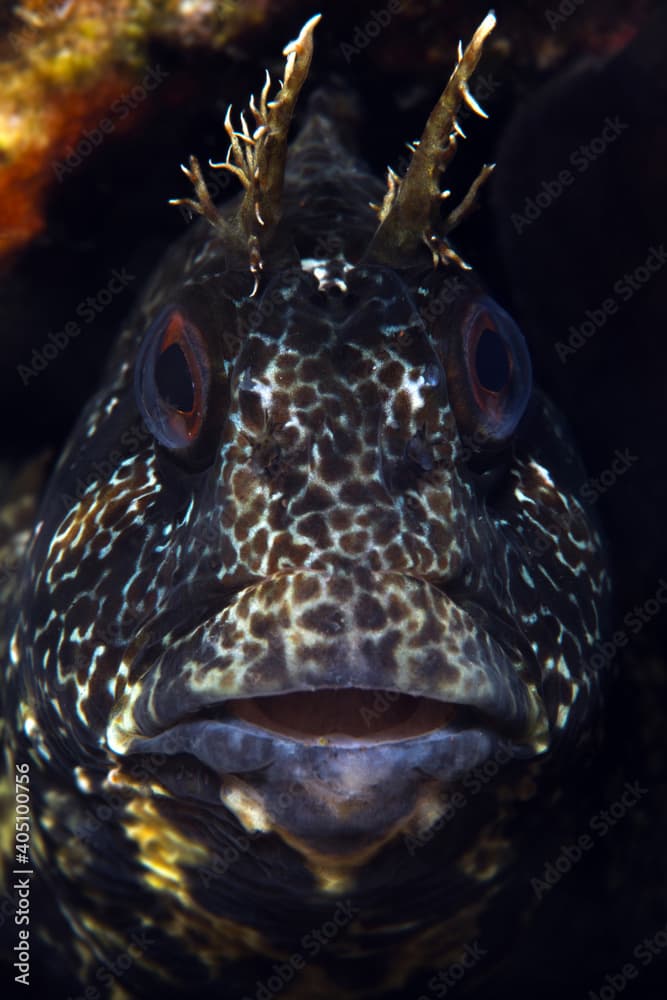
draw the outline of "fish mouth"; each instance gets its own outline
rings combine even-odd
[[[446,594],[430,584],[398,573],[329,575],[301,572],[254,583],[160,654],[118,706],[106,735],[111,749],[120,756],[155,754],[194,760],[214,776],[213,797],[234,809],[246,828],[265,830],[288,827],[291,834],[323,843],[342,836],[373,836],[413,814],[423,785],[451,785],[502,748],[512,759],[536,756],[546,748],[544,711],[541,699],[520,674],[516,658]],[[200,796],[165,768],[165,782],[179,798]]]
[[[296,692],[256,698],[232,700],[226,706],[231,717],[244,721],[275,735],[313,745],[346,746],[362,746],[372,743],[394,742],[418,737],[451,724],[462,723],[466,716],[473,717],[476,713],[463,707],[389,690],[368,690],[352,688]]]
[[[221,777],[233,774],[251,775],[262,771],[264,782],[271,767],[277,775],[284,767],[294,777],[297,772],[307,777],[309,768],[321,776],[332,769],[326,764],[335,760],[338,771],[345,760],[365,758],[369,771],[381,761],[418,767],[425,773],[449,782],[476,765],[489,749],[504,741],[508,745],[513,741],[498,722],[469,707],[401,693],[393,690],[366,690],[353,688],[295,692],[247,699],[231,699],[218,706],[209,706],[152,737],[136,737],[128,749],[132,753],[190,754]],[[516,741],[514,752],[516,756],[532,755],[534,748]],[[379,767],[371,781],[376,784],[384,767]]]

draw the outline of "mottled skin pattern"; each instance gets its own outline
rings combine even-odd
[[[42,931],[67,942],[65,966],[78,985],[148,996],[161,981],[184,989],[225,982],[225,996],[250,996],[291,953],[305,958],[284,996],[381,996],[403,987],[415,971],[444,965],[462,953],[510,879],[537,818],[533,797],[564,753],[583,752],[598,687],[587,660],[602,631],[608,589],[599,536],[572,491],[582,473],[557,414],[536,389],[516,431],[497,449],[486,447],[464,392],[458,358],[471,310],[489,301],[471,272],[433,265],[426,247],[398,267],[364,255],[378,222],[368,200],[381,201],[382,187],[340,146],[333,123],[314,110],[290,154],[280,221],[264,251],[256,295],[246,258],[203,220],[168,255],[122,334],[101,388],[91,401],[53,474],[26,553],[19,594],[7,612],[7,765],[31,761],[32,858],[55,909]],[[203,763],[184,720],[217,718],[225,700],[332,689],[365,692],[376,727],[400,693],[448,706],[458,743],[436,762],[419,739],[397,743],[332,741],[326,733],[275,743],[242,733],[225,744],[226,768]],[[135,387],[139,348],[168,315],[198,328],[211,378],[202,429],[192,446],[174,450],[156,440],[140,414]],[[443,817],[445,799],[470,769],[506,748],[499,778],[417,851],[405,846]],[[311,949],[306,935],[336,917],[328,945]],[[120,973],[105,966],[127,952],[133,961]]]

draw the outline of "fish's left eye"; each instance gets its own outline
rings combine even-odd
[[[160,443],[170,449],[184,449],[196,442],[202,430],[207,409],[210,386],[210,366],[207,349],[201,333],[179,308],[170,307],[159,315],[150,328],[138,355],[135,379],[136,396],[141,413],[149,429]]]
[[[455,415],[463,433],[479,444],[502,445],[513,433],[526,408],[532,388],[532,377],[530,359],[523,335],[509,314],[486,295],[471,303],[464,314],[456,344],[448,363],[448,380],[450,387],[450,398]]]

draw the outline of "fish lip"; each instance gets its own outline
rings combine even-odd
[[[488,720],[483,730],[495,738],[507,738],[517,747],[530,748],[534,755],[546,749],[544,708],[540,698],[520,677],[505,648],[488,636],[490,653],[480,673],[494,673],[487,691],[474,686],[463,696],[449,697],[447,691],[433,691],[427,686],[384,685],[376,665],[369,668],[363,677],[346,674],[347,663],[313,682],[279,684],[266,672],[260,678],[244,676],[242,684],[226,688],[217,684],[182,689],[178,698],[165,696],[182,671],[183,660],[189,656],[189,639],[186,635],[180,656],[169,648],[159,662],[160,671],[147,670],[134,690],[114,712],[106,735],[111,750],[121,755],[156,746],[154,739],[165,741],[168,733],[186,733],[194,715],[210,711],[213,715],[219,707],[238,700],[265,696],[350,688],[398,693],[452,703],[480,711]],[[255,581],[236,593],[200,625],[200,629],[215,630],[223,619],[228,619],[242,601],[251,601],[258,594],[278,581],[299,577],[327,578],[326,572],[298,571]],[[427,592],[430,600],[445,606],[455,604],[442,584],[414,578],[406,573],[387,573],[367,574],[364,580],[366,587],[370,580],[399,579],[404,587]],[[261,727],[228,723],[219,727],[219,735],[235,732],[244,738],[252,757],[271,740],[288,748],[293,744],[310,745],[307,740],[277,739],[275,732],[264,737]],[[379,745],[392,744],[400,741],[359,740],[348,745],[370,751]],[[347,744],[329,740],[327,746],[341,753],[347,752]],[[215,673],[216,665],[214,660],[209,669]],[[424,733],[414,739],[424,742]],[[257,746],[250,747],[251,736]],[[215,723],[214,718],[202,722]]]
[[[271,781],[279,786],[310,783],[314,780],[326,784],[330,795],[351,795],[350,774],[355,775],[351,784],[377,786],[393,777],[402,780],[410,773],[448,783],[454,782],[481,764],[501,748],[512,758],[525,759],[534,755],[534,748],[504,740],[500,734],[487,728],[450,729],[446,727],[406,739],[371,742],[355,738],[329,740],[325,742],[305,741],[268,731],[241,720],[200,720],[180,722],[156,736],[136,739],[127,751],[131,754],[162,754],[166,756],[190,755],[222,778],[232,775],[249,776],[261,773],[263,782]]]

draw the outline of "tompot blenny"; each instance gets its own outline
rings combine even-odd
[[[284,81],[275,89],[269,79],[236,130],[228,113],[229,154],[223,164],[243,185],[242,197],[218,209],[194,157],[184,169],[196,192],[186,203],[202,217],[170,251],[121,334],[101,386],[84,411],[44,494],[34,528],[13,538],[23,568],[2,612],[7,664],[4,691],[6,781],[30,804],[28,855],[12,818],[4,845],[8,892],[19,878],[34,887],[29,953],[82,996],[348,997],[441,996],[448,969],[464,968],[468,985],[486,968],[495,929],[509,930],[516,873],[561,791],[553,776],[586,755],[599,690],[590,654],[606,628],[609,582],[600,535],[575,490],[583,472],[558,412],[532,383],[530,355],[520,329],[448,241],[492,169],[486,166],[461,202],[443,217],[441,179],[463,134],[457,116],[463,103],[484,114],[467,87],[496,19],[489,13],[460,57],[402,177],[389,170],[386,191],[344,147],[326,99],[316,99],[288,153],[287,134],[297,98],[309,72],[317,15],[285,49]]]

